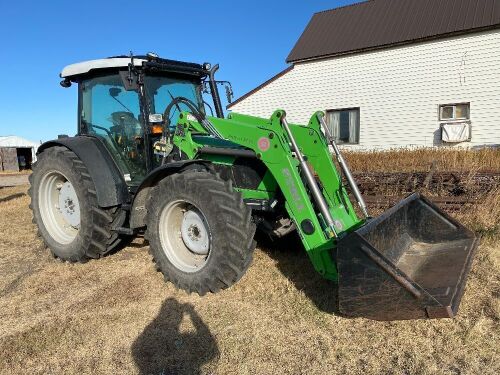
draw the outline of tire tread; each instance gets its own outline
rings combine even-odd
[[[86,262],[91,259],[96,259],[102,257],[110,251],[116,248],[121,241],[121,237],[112,230],[118,226],[122,225],[126,218],[126,212],[119,207],[103,208],[98,206],[96,189],[92,179],[85,165],[74,152],[62,146],[55,146],[44,150],[38,156],[39,160],[33,164],[33,172],[29,177],[30,187],[28,191],[31,200],[30,207],[34,211],[33,196],[34,192],[33,183],[34,179],[33,175],[37,173],[37,164],[44,160],[50,163],[51,160],[64,158],[70,163],[72,168],[77,175],[76,181],[72,181],[73,184],[83,185],[85,195],[83,204],[81,204],[81,209],[89,210],[90,214],[91,222],[86,225],[81,225],[80,230],[83,237],[83,249],[78,249],[74,254],[63,257],[55,254],[41,234],[40,228],[37,232],[38,236],[42,238],[45,247],[49,248],[54,257],[58,258],[63,261],[73,262]],[[36,225],[36,218],[34,213],[33,221]]]
[[[233,190],[232,183],[224,180],[217,174],[204,171],[197,171],[191,170],[167,177],[151,190],[147,205],[147,212],[146,219],[147,227],[145,237],[150,241],[150,252],[158,270],[163,273],[165,280],[190,293],[194,292],[204,296],[208,291],[215,293],[231,286],[243,276],[251,264],[256,243],[254,237],[256,227],[252,220],[251,210],[244,204],[241,194]],[[227,240],[223,256],[219,256],[212,272],[196,271],[204,274],[193,277],[187,273],[173,272],[170,267],[162,263],[163,256],[158,233],[155,233],[155,225],[160,213],[160,208],[164,193],[171,190],[186,192],[198,196],[209,196],[217,209],[217,218],[221,221],[214,226],[225,227],[224,236]]]

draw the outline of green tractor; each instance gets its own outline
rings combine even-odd
[[[75,137],[62,136],[41,146],[30,180],[31,209],[41,237],[54,256],[64,261],[83,262],[101,257],[118,248],[126,238],[144,233],[158,270],[177,287],[201,295],[226,289],[240,279],[251,264],[255,244],[254,237],[256,228],[278,238],[296,230],[315,270],[325,278],[338,284],[339,309],[342,314],[385,320],[453,317],[457,312],[478,240],[473,234],[420,195],[414,193],[375,219],[369,217],[365,203],[339,150],[329,132],[322,112],[313,113],[308,124],[300,125],[287,123],[285,110],[278,109],[267,119],[231,113],[225,119],[218,90],[224,84],[229,98],[232,92],[229,82],[215,81],[214,74],[219,67],[163,59],[152,53],[145,56],[120,56],[68,65],[61,73],[63,88],[78,83],[78,131]],[[356,210],[349,197],[354,196]]]

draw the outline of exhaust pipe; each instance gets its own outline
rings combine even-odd
[[[224,115],[222,107],[216,81],[215,80],[215,73],[219,68],[219,64],[215,64],[208,72],[210,89],[212,93],[214,105],[217,117],[220,118],[224,118]]]

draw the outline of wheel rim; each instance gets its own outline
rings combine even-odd
[[[197,207],[190,203],[185,201],[177,200],[166,205],[160,213],[159,230],[159,236],[163,252],[169,260],[175,267],[184,272],[195,272],[204,267],[210,257],[211,237],[208,224],[203,214]]]
[[[61,172],[51,171],[43,176],[40,183],[39,192],[39,205],[41,217],[45,227],[53,239],[60,244],[67,244],[72,242],[77,235],[80,227],[80,210],[79,201],[74,188],[70,181]]]

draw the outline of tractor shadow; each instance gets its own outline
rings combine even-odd
[[[9,201],[15,199],[19,198],[26,195],[25,193],[14,193],[16,194],[8,195],[10,196],[0,198],[0,203]]]
[[[176,375],[187,374],[194,375],[202,373],[202,366],[219,358],[220,354],[216,340],[191,304],[179,302],[173,298],[169,298],[163,302],[159,313],[156,317],[144,330],[132,345],[132,354],[140,374],[169,374]],[[184,328],[187,317],[189,326]]]
[[[311,300],[320,311],[345,317],[340,312],[338,306],[338,285],[331,281],[322,278],[313,267],[305,251],[302,247],[302,243],[299,237],[296,233],[292,233],[280,239],[272,240],[266,235],[258,231],[256,235],[256,239],[259,247],[261,249],[277,262],[277,266],[281,273],[293,283],[297,289],[303,291],[307,298]]]

